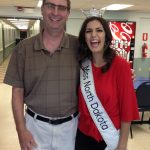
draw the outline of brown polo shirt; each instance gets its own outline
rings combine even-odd
[[[79,67],[76,59],[76,55],[78,46],[77,37],[67,34],[65,34],[59,50],[58,50],[52,55],[44,48],[42,40],[42,36],[43,35],[39,34],[35,36],[24,40],[19,43],[14,50],[5,76],[4,83],[17,87],[24,88],[24,103],[33,110],[39,114],[51,117],[61,117],[70,115],[77,111],[77,82],[79,75]]]

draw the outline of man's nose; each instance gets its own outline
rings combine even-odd
[[[58,13],[58,7],[56,5],[53,10],[53,14],[57,15]]]

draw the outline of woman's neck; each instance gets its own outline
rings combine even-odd
[[[103,55],[99,54],[93,54],[92,59],[94,66],[99,67],[100,67],[106,64],[106,62],[104,60]]]

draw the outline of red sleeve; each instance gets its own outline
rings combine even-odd
[[[130,66],[126,60],[122,59],[118,62],[119,64],[117,65],[118,67],[116,72],[118,72],[117,77],[117,88],[118,92],[117,93],[119,101],[120,113],[121,121],[127,121],[137,120],[139,119],[139,115],[137,103],[135,89],[134,91],[133,81],[131,77],[131,71]]]

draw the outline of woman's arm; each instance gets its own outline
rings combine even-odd
[[[128,139],[130,128],[131,122],[121,122],[120,135],[119,142],[116,150],[127,150],[127,145]]]

